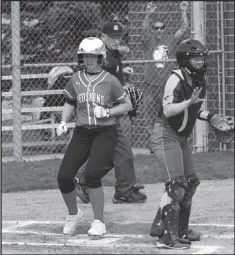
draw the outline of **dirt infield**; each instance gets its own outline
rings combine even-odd
[[[53,253],[64,254],[68,253],[73,254],[100,254],[104,253],[115,254],[169,254],[173,251],[163,250],[156,249],[156,238],[149,237],[149,230],[162,194],[165,186],[161,183],[157,184],[146,185],[146,192],[148,199],[145,204],[121,205],[115,205],[111,203],[113,192],[113,188],[105,187],[105,217],[108,233],[106,237],[100,240],[90,240],[86,234],[93,217],[90,205],[78,202],[79,207],[84,211],[84,217],[77,229],[76,235],[71,237],[66,237],[61,234],[63,225],[67,212],[61,196],[58,190],[54,190],[14,193],[4,193],[2,196],[2,221],[3,219],[2,234],[3,254],[15,253],[34,254]],[[229,180],[207,181],[202,181],[195,195],[190,224],[194,228],[202,233],[202,238],[200,242],[194,242],[189,250],[178,252],[181,254],[234,254],[234,179]],[[175,250],[173,254],[178,254]]]

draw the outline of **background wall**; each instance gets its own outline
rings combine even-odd
[[[126,60],[144,60],[143,48],[141,40],[142,24],[144,19],[147,2],[143,1],[102,1],[98,2],[84,1],[57,2],[53,1],[20,1],[20,44],[21,48],[20,57],[22,75],[28,75],[16,82],[21,85],[21,91],[38,91],[47,89],[47,74],[56,63],[68,65],[67,64],[76,63],[76,51],[80,41],[85,37],[91,35],[99,36],[102,25],[106,20],[111,20],[117,16],[126,30],[123,43],[129,45],[131,52],[126,56]],[[207,75],[208,79],[207,108],[214,113],[225,113],[229,115],[234,115],[234,2],[230,1],[223,2],[223,12],[220,1],[204,1],[205,25],[205,43],[208,48],[212,52],[210,56],[210,64]],[[131,142],[133,147],[142,148],[148,148],[149,136],[149,131],[156,112],[156,106],[145,100],[144,104],[140,106],[137,118],[130,122],[128,117],[121,118],[124,130]],[[23,155],[54,154],[63,152],[68,138],[58,140],[53,135],[46,139],[40,130],[45,129],[42,124],[33,130],[22,130]],[[11,1],[3,1],[2,5],[2,92],[8,92],[12,87],[12,73],[11,64],[12,60]],[[153,18],[165,20],[167,27],[166,33],[171,35],[179,29],[181,24],[180,2],[170,1],[157,1],[157,11]],[[2,118],[4,130],[2,136],[4,156],[11,156],[13,152],[12,114],[3,112]],[[132,63],[135,72],[131,81],[138,87],[153,94],[158,94],[161,87],[151,88],[146,88],[144,84],[144,69],[150,63]],[[210,151],[222,150],[221,144],[215,140],[214,133],[209,129],[208,135],[206,135],[207,145],[204,149]],[[188,12],[189,28],[184,38],[192,37],[192,17],[193,13],[191,8],[192,2],[189,2]],[[34,92],[31,96],[22,96],[22,107],[32,107],[32,103],[37,96]],[[12,98],[3,94],[3,108],[12,110]],[[32,113],[23,113],[20,117],[24,123],[32,125]],[[163,83],[171,69],[166,67],[164,78],[158,82]],[[235,143],[231,143],[226,149],[233,149]],[[194,133],[191,137],[192,146],[194,144]],[[77,66],[71,65],[75,71]],[[54,130],[49,127],[49,132]],[[4,65],[10,65],[8,69]],[[17,16],[13,13],[12,18]],[[222,53],[224,49],[224,60]]]

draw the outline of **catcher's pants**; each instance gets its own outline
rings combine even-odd
[[[79,168],[87,161],[86,167],[84,173],[84,177],[86,181],[88,187],[93,188],[97,188],[102,186],[101,181],[102,177],[111,169],[105,169],[105,166],[110,165],[113,161],[115,149],[117,142],[117,138],[116,125],[112,125],[114,126],[101,127],[89,129],[85,128],[77,127],[74,132],[73,136],[68,146],[60,167],[57,178],[58,183],[60,189],[62,193],[68,193],[73,191],[75,187],[74,178],[77,173]]]
[[[114,161],[109,166],[108,164],[106,168],[110,169],[114,167],[115,171],[116,182],[115,187],[115,194],[118,196],[127,196],[133,191],[133,187],[136,183],[136,178],[134,164],[134,158],[131,146],[125,135],[122,130],[120,124],[117,124],[117,134],[118,138],[117,143],[115,150]],[[85,168],[84,166],[79,170],[78,175],[77,175],[80,180],[81,184],[85,183],[84,176],[84,172]]]
[[[194,166],[193,162],[192,153],[188,140],[188,138],[180,136],[168,125],[160,123],[155,123],[152,131],[150,137],[150,149],[152,153],[154,153],[157,158],[157,161],[161,170],[162,170],[163,176],[165,181],[168,181],[179,176],[183,176],[187,177],[194,173]]]

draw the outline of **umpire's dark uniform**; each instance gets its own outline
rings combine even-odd
[[[106,166],[109,167],[114,167],[115,169],[116,182],[115,189],[115,193],[113,201],[115,203],[121,203],[125,202],[130,203],[140,202],[144,202],[147,198],[145,194],[139,192],[138,187],[135,186],[137,181],[136,178],[134,164],[134,158],[131,146],[123,131],[119,122],[118,123],[117,128],[118,140],[115,152],[114,161],[112,166]],[[103,69],[114,75],[118,78],[122,85],[124,81],[121,62],[122,58],[121,54],[116,50],[111,50],[106,48],[106,61]],[[115,33],[114,25],[121,26],[117,23],[107,23],[106,32],[104,33]],[[80,180],[80,185],[84,180],[84,166],[83,169],[78,172],[78,176]]]

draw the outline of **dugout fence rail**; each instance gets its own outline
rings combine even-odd
[[[99,32],[102,23],[116,15],[126,27],[125,42],[130,48],[130,52],[125,62],[135,70],[130,82],[145,91],[144,103],[140,106],[138,116],[131,123],[127,115],[121,118],[123,129],[134,148],[149,149],[149,134],[156,111],[156,105],[150,103],[148,96],[159,93],[160,87],[150,88],[145,86],[144,79],[144,69],[157,61],[145,59],[141,45],[141,25],[146,13],[146,2],[138,1],[121,2],[117,1],[103,2],[82,1],[78,2],[38,2],[22,3],[15,1],[11,2],[6,1],[3,7],[4,21],[2,31],[4,60],[2,67],[2,161],[29,160],[42,160],[62,157],[75,125],[73,117],[69,125],[69,133],[59,139],[55,134],[62,108],[57,101],[53,106],[42,106],[42,99],[48,96],[55,96],[56,100],[62,95],[63,89],[56,89],[46,90],[48,73],[54,66],[65,65],[75,68],[77,64],[74,58],[79,39],[75,45],[72,33],[78,29],[74,24],[73,20],[78,21],[73,15],[73,9],[81,10],[80,25],[83,29],[81,33],[84,36]],[[185,38],[191,37],[197,39],[199,35],[210,50],[210,64],[207,77],[208,83],[207,103],[205,107],[213,112],[229,114],[230,110],[227,103],[227,90],[225,82],[225,60],[223,12],[223,3],[219,1],[213,2],[206,1],[204,2],[188,2],[188,12],[189,28]],[[190,139],[194,152],[209,152],[233,149],[233,144],[226,147],[217,142],[213,132],[206,126],[199,125],[199,129],[194,131]],[[178,29],[181,20],[179,2],[158,1],[158,8],[161,18],[165,17],[166,24],[169,28],[167,32],[171,34]],[[90,17],[96,12],[96,16],[91,19],[94,24],[87,23],[87,18],[82,13],[82,9]],[[195,15],[201,15],[201,23],[197,26],[194,20]],[[45,42],[40,41],[40,37],[46,30],[48,39],[42,38]],[[38,118],[44,111],[49,117],[42,119]],[[64,14],[65,18],[61,18],[53,9]],[[175,62],[175,58],[157,62]],[[52,20],[57,26],[50,28]],[[31,47],[33,41],[38,49]],[[105,15],[97,15],[97,10]],[[128,25],[125,23],[128,15],[129,17]],[[57,45],[52,46],[55,41]]]

